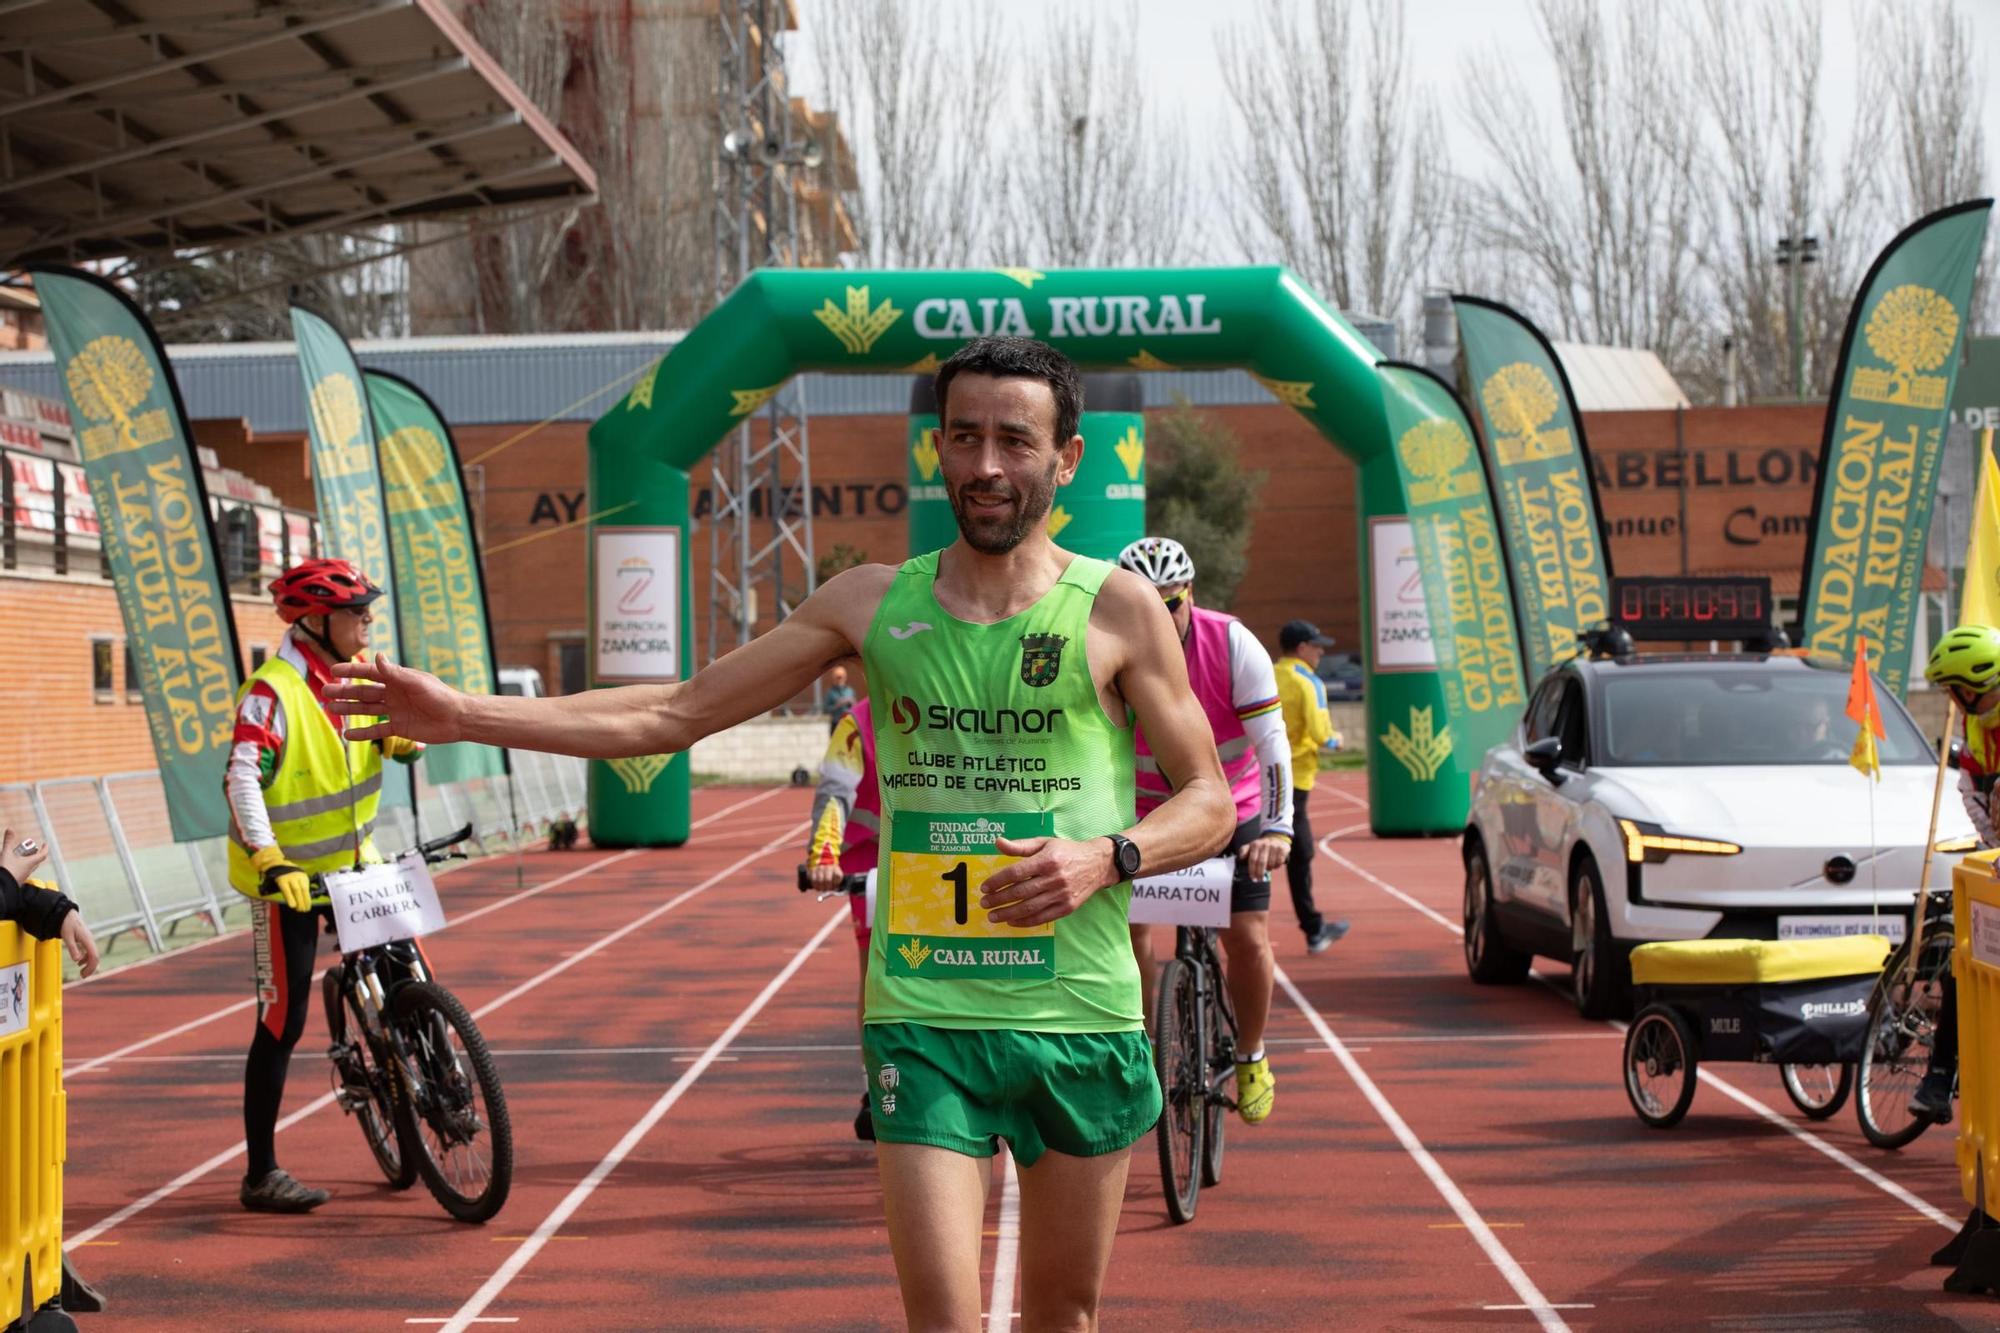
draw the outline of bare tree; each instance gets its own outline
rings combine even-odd
[[[553,326],[566,325],[585,293],[596,326],[613,329],[690,327],[713,301],[709,167],[715,144],[705,101],[712,96],[712,73],[704,68],[701,25],[713,21],[706,16],[671,13],[661,6],[598,8],[588,30],[587,110],[571,118],[578,147],[599,169],[599,207],[574,223],[588,261],[578,263],[579,246],[566,246],[562,259],[577,270],[566,275],[573,294],[549,312]]]
[[[973,202],[993,183],[994,162],[984,100],[970,92],[999,86],[999,11],[992,9],[961,13],[956,28],[947,34],[944,8],[914,0],[824,0],[813,13],[813,51],[828,103],[848,141],[859,179],[847,202],[864,266],[941,267],[974,263],[988,242],[981,229],[987,211]]]
[[[1884,37],[1886,62],[1862,62],[1875,75],[1875,86],[1864,91],[1882,97],[1891,113],[1891,209],[1906,221],[1979,194],[1985,171],[1985,142],[1980,123],[1985,91],[1970,23],[1953,0],[1875,0],[1857,15],[1857,30]]]
[[[1019,152],[1008,164],[997,242],[1011,262],[1057,267],[1107,267],[1133,263],[1159,265],[1181,263],[1200,242],[1183,123],[1151,116],[1139,91],[1135,66],[1118,54],[1130,45],[1120,39],[1138,24],[1138,9],[1130,5],[1114,14],[1100,7],[1054,13],[1026,95],[1027,129]]]
[[[470,240],[474,331],[536,331],[564,328],[578,298],[577,284],[557,280],[557,267],[576,216],[573,211],[516,222]],[[558,114],[570,72],[570,51],[559,7],[532,0],[478,0],[464,15],[472,33],[535,106]]]
[[[1522,89],[1522,72],[1489,59],[1467,63],[1464,124],[1497,163],[1494,172],[1465,189],[1475,234],[1496,251],[1526,290],[1524,304],[1564,336],[1615,345],[1654,348],[1672,366],[1698,341],[1702,303],[1696,245],[1701,215],[1695,176],[1701,140],[1696,110],[1686,92],[1693,80],[1685,44],[1672,41],[1660,7],[1630,0],[1615,11],[1615,30],[1595,0],[1534,0],[1538,29],[1554,65],[1562,131],[1552,140]]]
[[[1869,113],[1869,98],[1859,98],[1846,151],[1837,168],[1830,159],[1823,109],[1823,9],[1799,0],[1706,0],[1687,30],[1701,105],[1707,119],[1701,252],[1715,303],[1717,332],[1677,367],[1697,394],[1716,398],[1731,372],[1724,359],[1733,348],[1735,383],[1743,398],[1790,396],[1794,390],[1793,326],[1796,320],[1807,392],[1823,391],[1832,373],[1849,304],[1879,240],[1878,164],[1882,145],[1879,116]],[[1775,239],[1808,237],[1817,240],[1816,262],[1793,269],[1776,264]]]
[[[1435,104],[1412,88],[1403,0],[1366,0],[1357,36],[1353,0],[1316,0],[1303,18],[1281,0],[1263,0],[1250,33],[1221,33],[1222,69],[1244,147],[1230,165],[1243,207],[1234,221],[1238,240],[1250,256],[1284,261],[1341,308],[1364,309],[1412,326],[1420,284],[1431,280],[1449,220],[1445,147]]]

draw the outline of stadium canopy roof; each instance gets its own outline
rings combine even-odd
[[[586,162],[439,0],[0,0],[0,271],[36,262],[112,260],[149,267],[321,232],[350,233],[422,217],[501,222],[527,211],[580,206],[595,196],[595,176]]]

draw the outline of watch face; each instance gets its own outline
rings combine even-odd
[[[1140,851],[1131,841],[1120,838],[1115,844],[1118,867],[1122,873],[1129,876],[1139,869]]]

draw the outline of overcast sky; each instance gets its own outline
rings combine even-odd
[[[1157,105],[1181,109],[1191,130],[1193,154],[1211,165],[1225,160],[1230,138],[1239,133],[1224,89],[1213,35],[1224,22],[1245,23],[1250,5],[1239,0],[1140,0],[1136,55],[1146,93]],[[1547,69],[1528,0],[1410,0],[1407,13],[1414,74],[1438,92],[1457,169],[1478,171],[1478,148],[1460,118],[1455,88],[1463,61],[1469,56],[1514,56],[1525,70]],[[1855,107],[1856,45],[1851,6],[1838,0],[1826,0],[1825,122],[1836,153],[1844,144]],[[1984,117],[1988,190],[2000,182],[2000,0],[1960,0],[1960,10],[1971,17],[1979,47],[1985,86]],[[1080,4],[1085,0],[1007,0],[1007,29],[1031,47],[1059,4]],[[815,0],[797,0],[800,28],[789,51],[806,89],[813,91],[811,45]],[[946,10],[996,0],[923,0]],[[1543,114],[1553,117],[1556,104],[1552,95],[1544,101]]]

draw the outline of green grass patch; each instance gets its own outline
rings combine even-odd
[[[1318,766],[1320,771],[1358,771],[1367,769],[1365,751],[1358,748],[1344,748],[1336,752],[1320,754]]]

